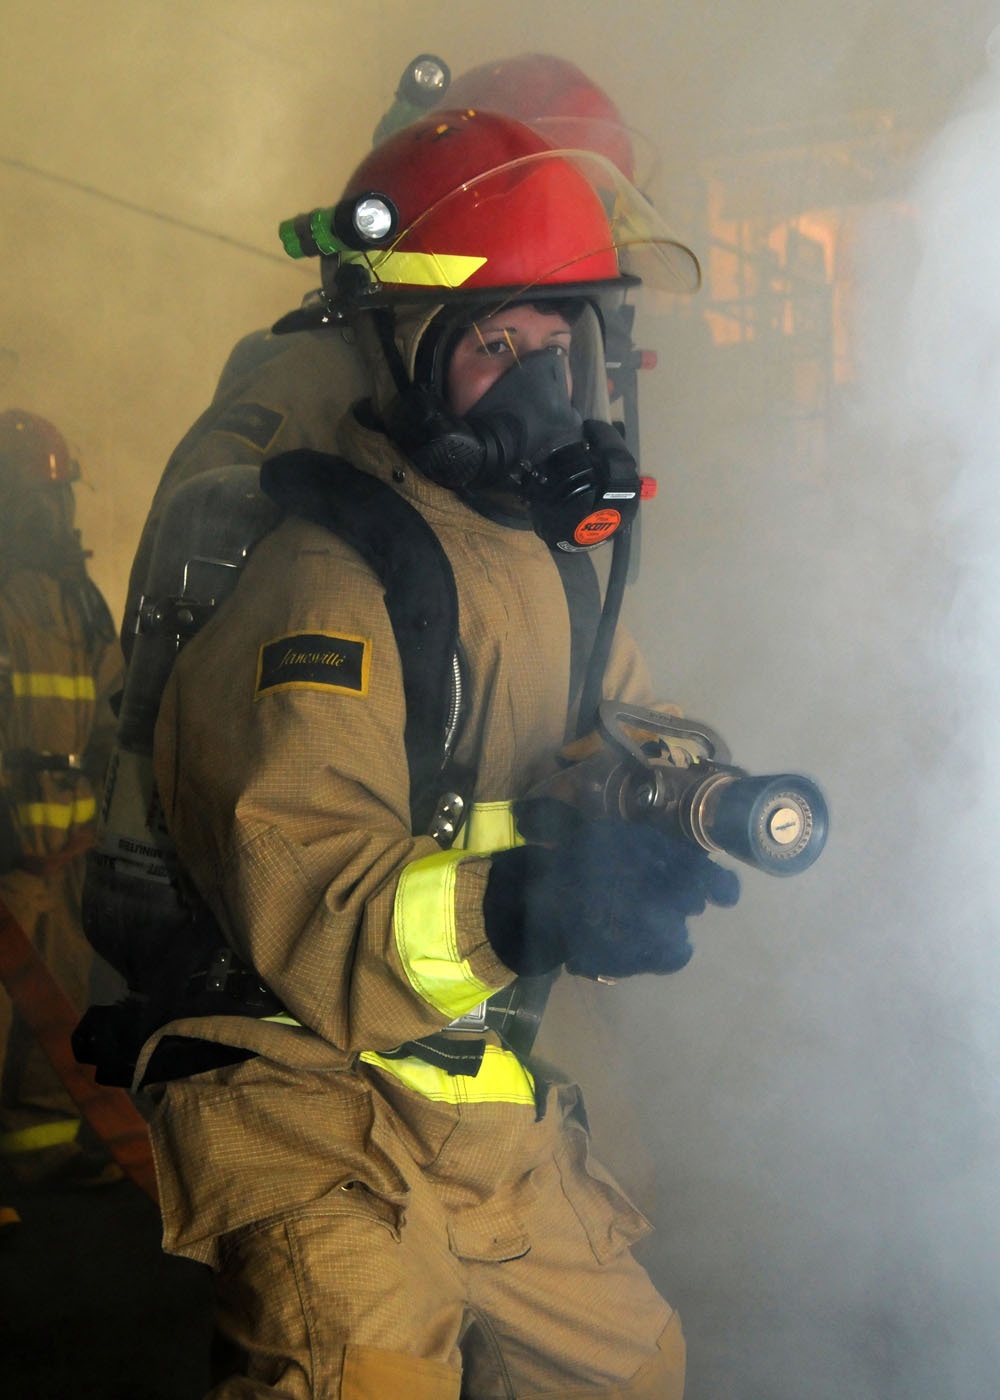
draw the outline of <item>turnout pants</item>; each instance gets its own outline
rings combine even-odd
[[[549,1087],[543,1117],[524,1104],[434,1104],[372,1069],[327,1076],[303,1075],[274,1087],[291,1125],[297,1096],[305,1117],[283,1144],[267,1086],[250,1082],[263,1073],[260,1061],[198,1078],[215,1080],[207,1100],[192,1082],[164,1087],[153,1130],[164,1200],[167,1245],[215,1264],[218,1327],[246,1359],[240,1373],[216,1384],[211,1400],[395,1400],[681,1400],[684,1386],[684,1344],[679,1320],[632,1255],[630,1246],[650,1227],[607,1174],[591,1160],[578,1090],[567,1084]],[[227,1124],[263,1131],[258,1149],[244,1143],[237,1156],[248,1168],[279,1173],[283,1146],[311,1156],[314,1131],[308,1120],[324,1080],[349,1096],[350,1112],[328,1114],[343,1126],[329,1141],[330,1186],[216,1234],[210,1252],[181,1246],[197,1232],[197,1198],[210,1179],[202,1150],[224,1160]],[[172,1172],[186,1160],[192,1167],[183,1188]],[[342,1129],[351,1121],[359,1130],[353,1143]]]

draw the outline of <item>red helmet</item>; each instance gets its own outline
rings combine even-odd
[[[607,281],[620,276],[612,239],[602,203],[583,175],[567,161],[553,157],[548,142],[521,124],[497,114],[464,110],[434,114],[399,133],[367,156],[346,184],[345,201],[370,192],[386,193],[398,211],[400,231],[383,255],[365,254],[377,281],[396,285],[477,288],[517,287],[554,282]]]
[[[626,281],[634,269],[646,280],[675,291],[695,291],[699,280],[698,260],[665,227],[648,204],[605,156],[557,150],[528,126],[500,113],[466,109],[432,113],[385,141],[363,160],[347,183],[341,203],[283,223],[282,241],[292,257],[323,254],[326,292],[363,304],[415,294],[434,297],[489,291],[545,293]],[[634,252],[641,249],[649,267],[632,266]],[[613,202],[601,198],[610,185],[615,189]]]
[[[11,489],[29,489],[73,482],[79,478],[79,469],[62,434],[51,422],[37,415],[16,409],[10,409],[0,413],[0,469],[10,482]]]
[[[636,180],[633,139],[618,110],[607,94],[573,63],[553,55],[530,53],[475,67],[452,81],[445,99],[449,108],[476,108],[504,113],[534,128],[556,147],[594,151],[610,160],[628,181]]]
[[[50,548],[58,542],[72,539],[75,507],[72,484],[79,476],[78,467],[63,436],[53,424],[40,416],[17,409],[0,412],[0,555],[5,566],[17,560],[19,567],[45,568],[44,560],[51,558]]]

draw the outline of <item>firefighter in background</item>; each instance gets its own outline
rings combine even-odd
[[[345,408],[371,391],[364,365],[353,346],[350,328],[331,322],[322,294],[311,293],[298,310],[283,318],[273,330],[252,332],[235,345],[223,369],[211,404],[192,426],[170,456],[156,491],[130,576],[123,643],[130,648],[130,629],[149,564],[152,542],[168,496],[177,486],[200,472],[230,464],[258,463],[266,456],[298,447],[334,450],[337,425]],[[507,114],[533,127],[553,145],[596,152],[606,157],[625,178],[644,188],[655,162],[649,143],[627,127],[611,98],[570,61],[551,55],[530,53],[473,68],[452,81],[447,65],[435,56],[421,55],[406,68],[394,102],[374,132],[375,145],[434,106],[479,108]]]
[[[35,944],[62,990],[81,1011],[89,999],[94,956],[81,931],[80,908],[85,852],[94,837],[96,803],[115,730],[109,698],[121,684],[121,658],[109,609],[89,576],[74,517],[73,482],[80,474],[63,436],[48,420],[13,408],[0,414],[0,873],[0,897]],[[97,1146],[85,1145],[78,1112],[20,1018],[3,997],[8,1023],[0,1099],[0,1156],[15,1181],[29,1183],[51,1180],[103,1185],[122,1176]]]
[[[344,306],[375,391],[340,421],[340,457],[431,530],[456,595],[458,642],[444,711],[456,718],[442,798],[427,829],[411,819],[413,755],[404,736],[417,711],[376,564],[319,522],[314,497],[341,475],[335,458],[297,451],[266,462],[262,480],[281,496],[288,516],[255,547],[235,594],[182,650],[163,696],[155,747],[157,783],[185,878],[220,926],[228,948],[191,979],[190,1000],[145,1045],[136,1076],[157,1101],[151,1127],[167,1246],[216,1270],[219,1325],[246,1357],[242,1375],[219,1383],[212,1396],[358,1397],[404,1395],[410,1400],[590,1395],[629,1400],[680,1400],[685,1366],[681,1323],[630,1253],[649,1225],[591,1156],[580,1090],[532,1061],[528,1001],[559,968],[601,980],[680,970],[692,955],[686,922],[709,902],[734,903],[734,879],[698,849],[650,828],[581,820],[567,840],[531,842],[530,809],[518,834],[513,803],[554,767],[580,703],[571,596],[560,560],[594,573],[587,543],[633,518],[640,483],[608,414],[601,319],[633,283],[623,260],[647,254],[646,277],[679,292],[697,287],[697,262],[619,175],[616,227],[583,172],[520,122],[466,110],[438,113],[391,137],[359,166],[325,228],[324,289]],[[608,696],[649,704],[649,678],[630,638],[618,628],[601,680]],[[230,985],[235,1002],[223,1016],[193,1012],[206,987]],[[439,619],[429,613],[412,624],[431,641]],[[396,593],[417,589],[400,559]],[[306,243],[317,221],[294,221]],[[392,527],[388,555],[406,543]]]

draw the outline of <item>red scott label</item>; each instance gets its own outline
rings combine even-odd
[[[593,513],[581,521],[575,529],[573,538],[578,545],[589,546],[601,543],[617,530],[621,522],[620,512],[612,508],[604,508]]]

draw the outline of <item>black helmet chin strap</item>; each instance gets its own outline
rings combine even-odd
[[[398,394],[404,397],[412,388],[403,358],[395,339],[395,319],[392,309],[385,307],[378,307],[371,312],[379,342]]]

